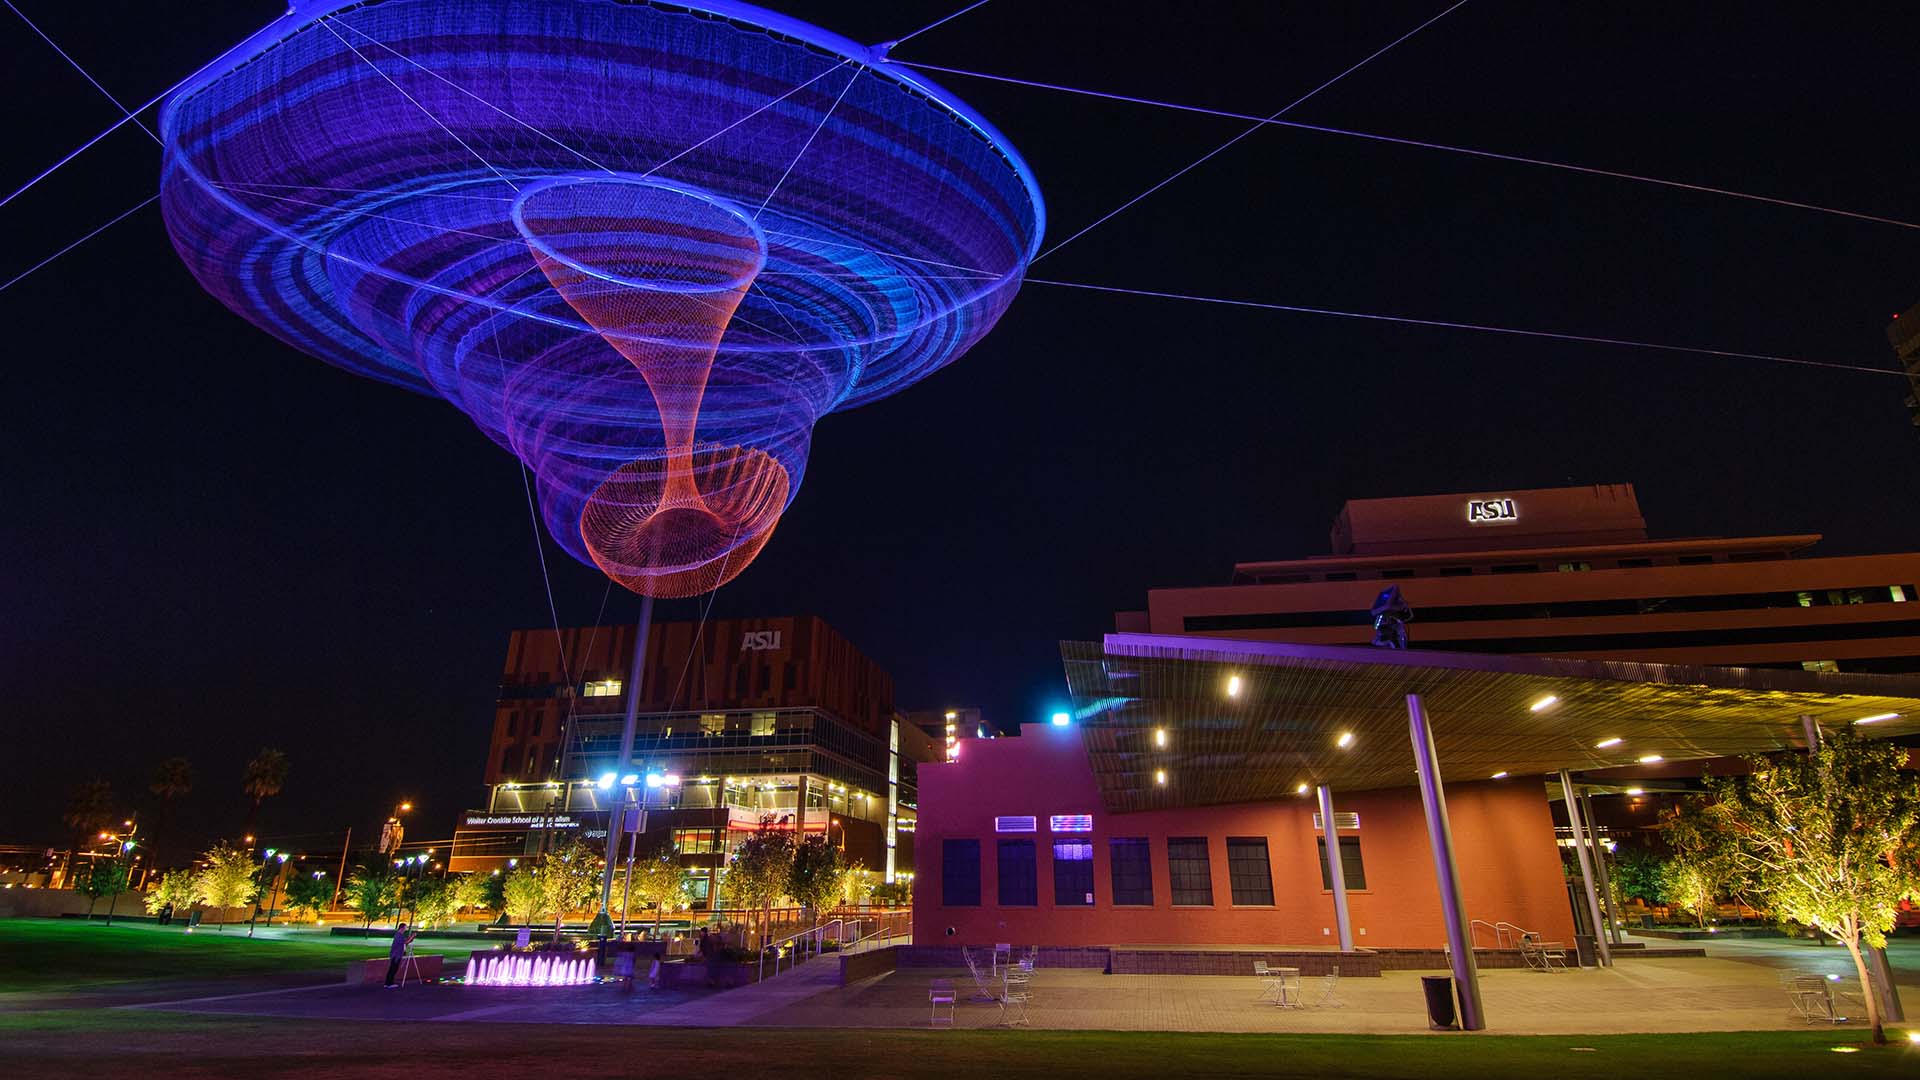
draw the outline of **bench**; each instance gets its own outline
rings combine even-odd
[[[390,960],[385,958],[348,962],[345,981],[348,986],[382,985]],[[438,954],[428,955],[416,954],[413,958],[415,971],[419,980],[425,982],[437,981],[442,977],[444,956]],[[408,971],[407,977],[410,982],[415,978],[413,971]]]

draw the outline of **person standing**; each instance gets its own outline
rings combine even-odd
[[[415,935],[410,931],[408,923],[402,922],[396,927],[390,948],[390,963],[385,977],[384,988],[392,989],[397,988],[396,977]]]

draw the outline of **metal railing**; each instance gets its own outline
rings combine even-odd
[[[896,938],[909,936],[911,932],[911,909],[853,918],[835,918],[777,941],[761,950],[757,981],[770,977],[766,967],[770,954],[774,965],[772,975],[777,976],[784,967],[790,969],[821,955],[828,941],[832,941],[841,954],[861,952],[884,947]]]
[[[831,931],[837,944],[845,940],[846,919],[834,919],[775,942],[761,950],[757,981],[767,979],[766,965],[770,952],[774,963],[773,975],[778,975],[784,962],[791,958],[790,967],[794,967],[820,954]]]
[[[1522,939],[1528,937],[1532,932],[1506,921],[1490,922],[1484,920],[1476,919],[1471,921],[1470,928],[1475,948],[1481,947],[1479,935],[1483,928],[1494,935],[1494,943],[1492,947],[1500,949],[1519,949]]]

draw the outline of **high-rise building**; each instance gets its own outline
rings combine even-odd
[[[917,764],[941,760],[939,745],[895,709],[891,676],[822,620],[812,617],[657,623],[649,631],[632,756],[621,762],[619,747],[627,704],[636,626],[632,625],[514,631],[510,638],[486,761],[487,800],[458,823],[451,870],[495,870],[539,851],[551,839],[577,835],[604,842],[611,812],[623,803],[646,823],[635,844],[640,851],[671,843],[692,873],[696,907],[708,903],[713,868],[723,863],[731,840],[767,826],[826,838],[888,881],[911,874]]]
[[[1117,630],[1318,644],[1366,643],[1373,637],[1369,608],[1381,590],[1396,584],[1415,613],[1409,629],[1416,648],[1677,663],[1878,673],[1920,673],[1920,552],[1815,558],[1804,554],[1822,538],[1817,534],[1651,539],[1631,484],[1351,500],[1340,509],[1331,531],[1331,555],[1237,564],[1228,585],[1151,589],[1145,610],[1117,613]]]
[[[1920,303],[1900,315],[1896,315],[1885,331],[1907,377],[1910,391],[1904,402],[1910,412],[1913,425],[1920,428]]]

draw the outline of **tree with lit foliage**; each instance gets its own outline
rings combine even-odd
[[[558,944],[565,915],[584,906],[598,894],[605,858],[591,845],[577,838],[549,853],[533,873],[539,885],[545,909],[555,915],[553,941]]]
[[[377,917],[384,916],[393,909],[399,897],[401,880],[383,858],[377,858],[360,867],[348,880],[343,895],[347,904],[363,914],[363,936],[370,935],[371,922]]]
[[[289,876],[284,889],[284,903],[296,919],[318,921],[321,915],[331,904],[333,893],[333,882],[323,873],[317,875],[313,872],[297,872]]]
[[[1724,806],[1713,800],[1697,797],[1684,800],[1660,814],[1658,830],[1671,855],[1661,864],[1658,881],[1659,891],[1670,905],[1693,915],[1702,929],[1718,910],[1719,901],[1742,879],[1734,835],[1727,820]]]
[[[785,891],[807,911],[816,926],[823,911],[838,900],[842,893],[841,877],[845,864],[842,853],[822,835],[805,839],[795,847],[789,866],[788,879]]]
[[[100,897],[115,897],[126,890],[128,875],[128,867],[117,859],[94,859],[87,873],[79,876],[77,891],[89,898],[88,920],[92,918],[94,907]]]
[[[220,845],[204,855],[205,865],[194,878],[195,900],[211,908],[224,909],[243,906],[253,901],[258,894],[259,886],[255,875],[257,867],[250,852]],[[223,933],[225,922],[219,924]]]
[[[759,829],[740,842],[728,866],[725,882],[729,897],[738,906],[753,913],[758,925],[756,942],[765,937],[773,905],[785,896],[796,846],[792,832],[778,828],[774,817],[767,815],[762,817]]]
[[[501,887],[503,907],[511,921],[530,927],[535,920],[541,918],[546,912],[545,895],[540,882],[532,867],[523,865],[510,871],[505,877]]]
[[[680,909],[691,904],[691,894],[687,873],[680,863],[678,854],[670,844],[662,844],[636,861],[633,866],[631,892],[633,898],[654,907],[654,936],[658,937],[661,920],[666,911]]]
[[[170,906],[176,910],[190,908],[195,902],[195,873],[189,870],[177,870],[167,872],[161,876],[157,884],[148,890],[143,899],[144,906],[149,914],[156,916]]]
[[[411,914],[414,928],[434,926],[450,921],[457,908],[454,882],[446,878],[432,877],[421,877],[407,880],[403,886],[400,906]]]
[[[856,860],[843,866],[840,874],[838,902],[843,906],[856,907],[868,903],[878,886],[874,872]]]
[[[1920,781],[1904,769],[1909,753],[1905,747],[1863,738],[1850,727],[1828,738],[1810,754],[1788,753],[1751,759],[1752,772],[1709,785],[1733,837],[1741,869],[1751,877],[1757,893],[1778,917],[1813,927],[1839,940],[1849,950],[1863,994],[1875,1044],[1886,1043],[1880,1008],[1862,948],[1884,948],[1901,900],[1920,900]]]
[[[488,883],[491,875],[471,873],[449,879],[452,883],[452,901],[456,911],[483,907],[488,899]]]

